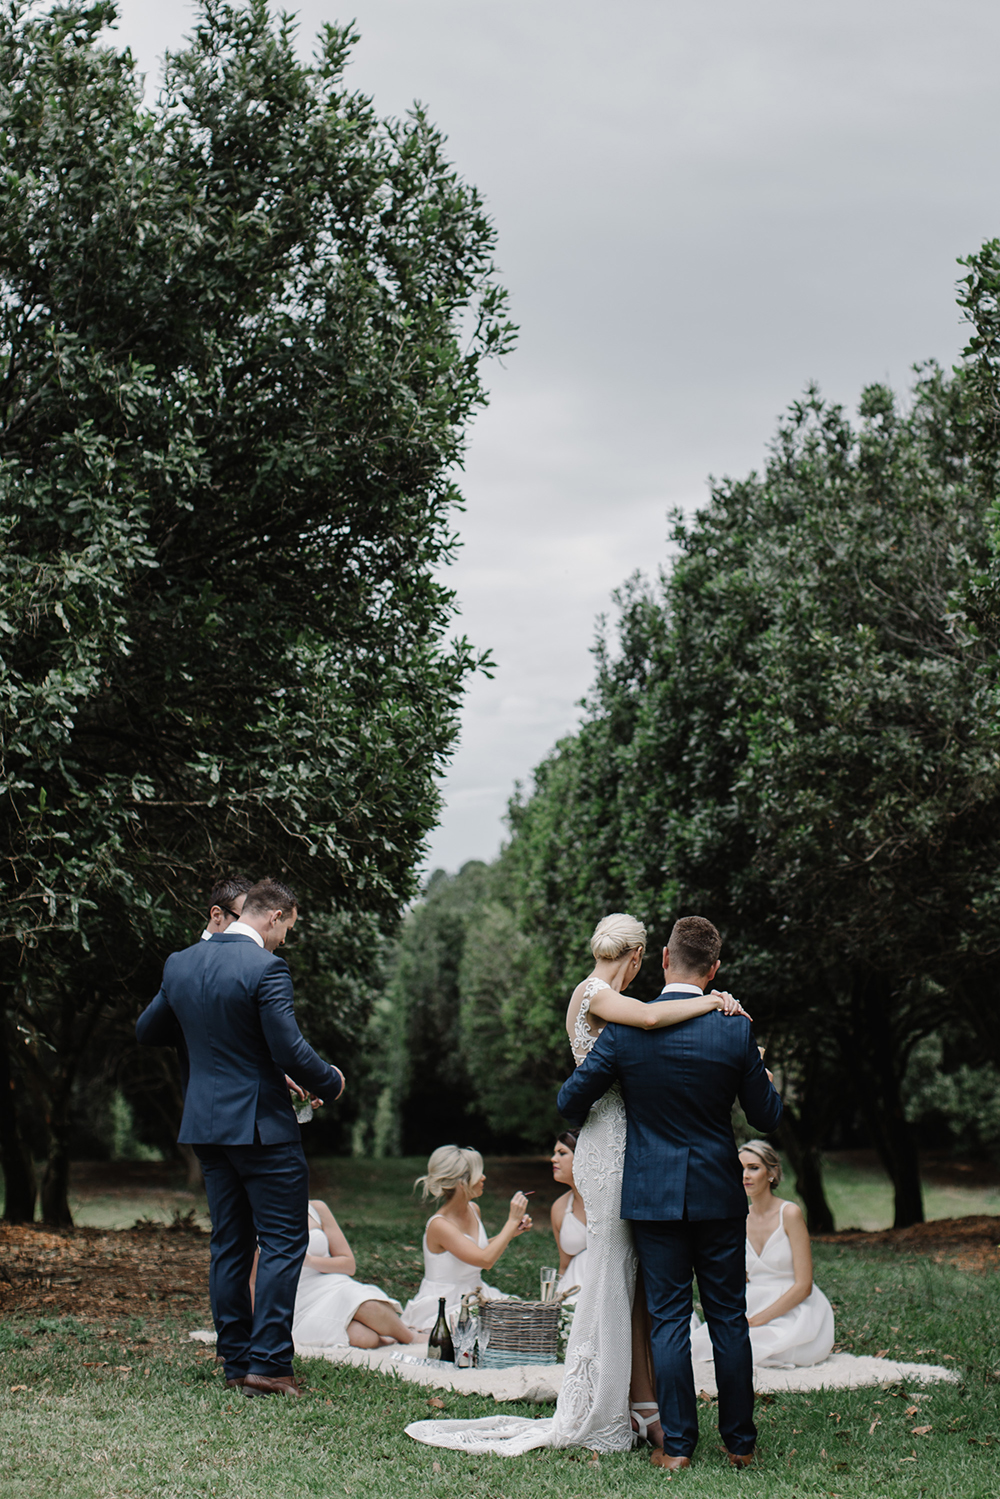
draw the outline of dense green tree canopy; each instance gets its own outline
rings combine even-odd
[[[485,399],[480,363],[512,340],[492,265],[494,234],[477,193],[458,179],[424,114],[387,122],[342,80],[353,32],[326,25],[312,66],[297,60],[291,19],[270,20],[265,0],[202,4],[188,51],[168,57],[162,94],[144,105],[131,57],[106,39],[114,4],[71,0],[47,12],[9,0],[0,3],[0,568],[0,829],[5,867],[0,907],[0,985],[34,1047],[38,1087],[49,1073],[43,1036],[64,1056],[81,1050],[81,1028],[150,985],[165,949],[195,925],[194,903],[217,870],[286,871],[315,908],[393,916],[413,888],[413,868],[439,805],[435,780],[454,744],[462,685],[478,659],[466,641],[445,644],[455,601],[438,573],[453,553],[454,474],[470,416]]]
[[[968,381],[927,369],[905,411],[882,386],[864,393],[857,427],[812,392],[782,424],[763,474],[715,485],[710,504],[674,529],[675,562],[654,593],[637,580],[623,591],[617,647],[602,646],[587,722],[539,769],[532,794],[513,807],[514,839],[504,859],[516,872],[520,926],[555,956],[541,982],[557,1015],[585,932],[607,909],[631,909],[654,928],[652,967],[675,916],[695,910],[715,918],[726,936],[724,979],[740,991],[792,1066],[826,1092],[850,1086],[896,1185],[899,1222],[921,1216],[919,1181],[899,1086],[910,1049],[965,999],[987,1045],[991,1026],[980,1014],[994,948],[1000,895],[994,860],[1000,826],[1000,747],[990,703],[989,642],[965,631],[956,609],[967,580],[986,563],[985,500],[972,460]],[[800,1095],[790,1111],[816,1112]]]

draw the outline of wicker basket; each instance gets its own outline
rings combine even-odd
[[[546,1302],[521,1300],[511,1298],[480,1301],[480,1316],[489,1332],[489,1345],[479,1355],[479,1366],[485,1368],[503,1368],[519,1364],[554,1364],[558,1362],[558,1333],[562,1302],[558,1300]]]

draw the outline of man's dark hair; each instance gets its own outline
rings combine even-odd
[[[238,897],[247,893],[252,888],[250,880],[237,876],[218,881],[212,888],[209,899],[209,913],[214,905],[226,910],[230,909]]]
[[[243,916],[264,914],[277,909],[288,915],[298,907],[298,900],[294,892],[285,884],[277,880],[265,878],[253,885],[248,891],[242,912]]]
[[[699,975],[706,974],[721,955],[721,937],[715,926],[704,917],[690,916],[678,920],[673,927],[668,943],[671,964],[680,970]]]

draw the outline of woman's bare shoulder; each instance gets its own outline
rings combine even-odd
[[[554,1201],[550,1210],[550,1218],[553,1223],[561,1224],[562,1220],[569,1205],[572,1195],[572,1191],[568,1190]]]

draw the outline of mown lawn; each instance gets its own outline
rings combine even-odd
[[[317,1361],[302,1366],[310,1388],[302,1401],[247,1401],[227,1392],[208,1351],[186,1338],[190,1322],[146,1319],[78,1321],[61,1305],[0,1321],[0,1421],[5,1441],[0,1491],[6,1499],[40,1499],[55,1494],[91,1499],[217,1494],[239,1499],[283,1499],[283,1495],[432,1496],[436,1499],[584,1499],[650,1493],[668,1482],[704,1499],[734,1492],[777,1499],[860,1499],[864,1496],[996,1496],[1000,1490],[1000,1285],[995,1274],[970,1274],[917,1256],[818,1244],[816,1277],[836,1305],[839,1342],[853,1351],[945,1363],[961,1371],[961,1383],[761,1398],[758,1405],[762,1458],[756,1470],[733,1475],[720,1458],[713,1403],[702,1403],[702,1438],[692,1470],[669,1480],[638,1453],[593,1461],[589,1452],[543,1451],[517,1459],[471,1457],[418,1446],[402,1434],[407,1421],[432,1416],[481,1416],[497,1410],[492,1400],[442,1393],[443,1407],[429,1405],[428,1389]],[[346,1226],[359,1258],[359,1273],[405,1299],[419,1277],[419,1235],[425,1211],[409,1196],[413,1163],[330,1163],[316,1182]],[[506,1289],[529,1294],[537,1282],[537,1266],[551,1259],[551,1240],[539,1232],[514,1244],[494,1277]],[[493,1169],[483,1215],[495,1230],[518,1167]],[[503,1407],[514,1414],[547,1415],[547,1407]]]

